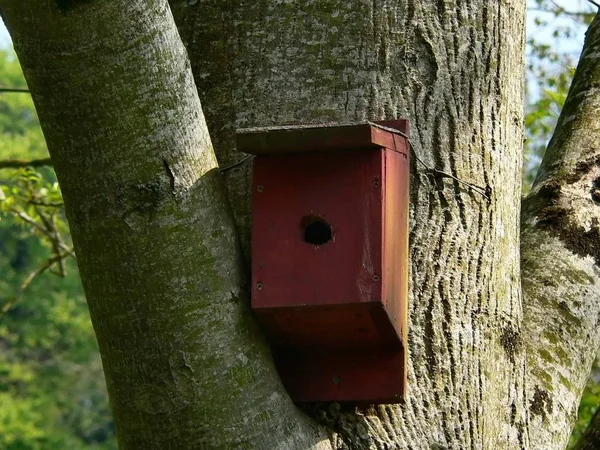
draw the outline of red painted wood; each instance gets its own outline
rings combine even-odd
[[[295,307],[263,308],[252,307],[265,328],[269,331],[271,343],[275,346],[294,348],[334,349],[351,348],[370,348],[384,344],[394,347],[398,347],[400,343],[395,329],[389,317],[388,313],[380,302],[313,306],[308,305]]]
[[[398,147],[394,149],[393,134],[369,123],[328,126],[293,126],[258,128],[252,128],[239,130],[236,139],[236,146],[239,151],[259,156],[272,155],[281,155],[293,153],[322,152],[386,148],[401,152],[408,152],[406,141],[396,143]],[[394,121],[378,121],[374,124],[386,126],[397,129],[407,135],[408,125],[408,120],[396,120]]]
[[[252,303],[254,308],[282,306],[322,305],[381,301],[382,194],[381,183],[383,150],[364,151],[299,154],[282,157],[257,157],[254,162],[254,195],[252,242],[253,280]],[[304,229],[303,225],[307,218],[317,216],[331,225],[333,235],[331,241],[319,246],[306,243],[303,238]],[[255,287],[259,282],[262,286],[261,291]]]
[[[405,365],[402,351],[391,351],[384,348],[367,349],[330,352],[274,351],[274,358],[283,382],[292,399],[297,402],[351,402],[357,404],[372,404],[397,403],[403,398]]]
[[[383,161],[384,183],[383,246],[383,261],[384,273],[382,287],[382,300],[394,327],[402,343],[406,345],[408,337],[408,244],[408,224],[409,180],[410,174],[409,153],[402,153],[386,151]],[[406,373],[405,371],[403,383],[404,389],[406,386]],[[394,136],[397,141],[406,141],[398,136]],[[404,351],[404,366],[408,352]]]
[[[252,131],[250,137],[238,139],[244,151],[257,153],[254,163],[252,253],[252,307],[270,340],[281,377],[294,401],[346,401],[378,403],[396,401],[405,393],[406,381],[407,298],[408,272],[408,210],[409,150],[406,138],[372,124],[362,124],[355,127],[330,127]],[[408,122],[382,122],[383,127],[399,128],[403,134],[408,134]],[[328,241],[318,244],[307,242],[307,228],[320,231],[309,237]],[[298,153],[304,144],[308,153]],[[332,383],[331,377],[345,381]]]

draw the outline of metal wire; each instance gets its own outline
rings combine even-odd
[[[247,155],[239,161],[230,165],[227,166],[219,169],[221,173],[227,172],[228,171],[243,164],[247,161],[254,158],[256,156],[252,155]]]
[[[409,149],[417,161],[425,167],[428,172],[439,175],[439,176],[452,179],[458,183],[463,185],[487,199],[490,200],[489,196],[485,188],[463,180],[451,174],[429,166],[418,156],[410,139],[407,135],[400,130],[388,126],[384,126],[373,122],[367,121],[369,125],[397,135],[401,136],[407,140],[409,147]]]

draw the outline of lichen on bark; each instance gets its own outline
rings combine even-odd
[[[208,133],[187,57],[166,1],[83,2],[65,13],[49,1],[43,5],[3,0],[2,8],[34,100],[61,187],[88,304],[101,353],[120,448],[269,448],[268,439],[277,439],[277,448],[329,448],[325,434],[292,405],[280,384],[267,347],[248,310],[245,274],[235,227]]]
[[[600,315],[599,251],[600,247],[600,215],[595,195],[596,180],[600,174],[600,115],[600,91],[597,84],[600,76],[600,16],[597,16],[589,30],[577,70],[564,107],[531,192],[524,201],[522,223],[522,267],[525,314],[524,327],[524,340],[528,357],[528,396],[531,400],[531,438],[538,448],[564,448],[567,444],[570,430],[576,417],[578,404],[600,341],[600,330],[598,326]]]

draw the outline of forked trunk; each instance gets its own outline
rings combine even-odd
[[[566,134],[556,140],[524,211],[523,259],[525,309],[522,302],[519,247],[525,2],[515,0],[373,1],[271,1],[171,0],[174,21],[165,1],[59,2],[35,7],[17,0],[0,1],[33,95],[62,187],[84,285],[101,350],[121,448],[134,448],[363,449],[563,449],[598,340],[598,267],[598,217],[596,202],[599,130],[597,108],[598,26],[592,27],[585,71],[591,83],[581,82],[571,96],[571,113],[560,120]],[[246,274],[228,202],[217,169],[190,70],[175,24],[187,48],[217,156],[223,167],[242,159],[234,144],[236,127],[409,118],[415,155],[411,178],[409,384],[405,403],[364,409],[337,405],[314,405],[300,409],[291,403],[274,370],[268,349],[247,309]],[[248,254],[250,175],[248,163],[226,171],[225,178],[240,241]],[[574,139],[588,133],[590,141]]]

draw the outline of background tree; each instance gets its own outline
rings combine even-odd
[[[42,216],[54,230],[61,230],[65,242],[69,243],[69,237],[63,232],[66,225],[62,217],[59,193],[53,172],[47,168],[27,169],[19,161],[45,160],[47,151],[30,95],[0,94],[0,153],[4,159],[0,164],[0,210],[2,214],[0,224],[0,377],[0,448],[11,450],[36,449],[84,449],[100,445],[107,450],[116,447],[98,350],[76,267],[73,261],[65,261],[63,266],[48,263],[55,259],[53,240],[49,238]],[[0,54],[0,86],[22,89],[26,87],[20,67],[12,51],[2,50]],[[42,272],[59,274],[36,280],[35,275]],[[23,168],[5,169],[8,162]]]
[[[595,165],[575,163],[593,160],[593,148],[571,142],[582,134],[568,129],[550,154],[526,209],[524,241],[525,318],[521,311],[517,243],[521,138],[521,60],[523,4],[508,1],[490,5],[485,2],[351,4],[325,2],[317,9],[310,4],[280,3],[224,5],[220,2],[172,2],[173,11],[191,58],[217,151],[223,160],[239,157],[232,150],[233,129],[240,125],[411,117],[416,151],[429,164],[486,187],[489,199],[413,168],[411,389],[405,404],[360,411],[353,408],[319,407],[310,414],[321,418],[321,427],[298,412],[285,397],[270,366],[267,352],[246,316],[243,301],[223,302],[224,294],[240,299],[244,275],[234,256],[225,203],[222,198],[209,148],[193,117],[198,117],[199,105],[185,71],[185,60],[164,3],[131,2],[119,6],[59,2],[59,8],[35,12],[13,2],[1,2],[30,84],[64,193],[86,291],[99,340],[121,444],[126,447],[177,439],[182,445],[263,448],[348,447],[562,448],[598,339],[591,320],[597,313],[596,270],[588,255],[596,251],[594,209],[588,212]],[[227,180],[243,243],[247,241],[247,173],[240,170]],[[565,285],[558,300],[539,287],[561,275]],[[568,321],[568,354],[558,354],[566,317]],[[583,201],[564,205],[563,192],[582,193]],[[593,124],[572,121],[588,130],[593,140]],[[591,226],[578,223],[583,211]],[[574,94],[590,91],[584,82]],[[91,34],[93,45],[80,46]]]
[[[583,42],[581,40],[582,30],[588,27],[595,15],[595,8],[588,0],[579,0],[570,2],[550,0],[528,0],[528,29],[526,68],[527,79],[526,88],[525,125],[526,139],[524,147],[524,192],[527,193],[536,174],[539,164],[550,139],[568,92]]]
[[[586,1],[557,3],[553,0],[537,0],[529,2],[529,12],[534,20],[528,20],[531,27],[528,31],[529,37],[527,41],[527,76],[525,128],[526,138],[524,149],[524,193],[528,192],[532,183],[565,101],[579,55],[579,51],[573,43],[574,39],[580,40],[581,28],[590,24],[595,14],[593,5]],[[581,438],[584,431],[600,403],[600,363],[596,359],[580,404],[577,419],[569,445],[571,449]]]

